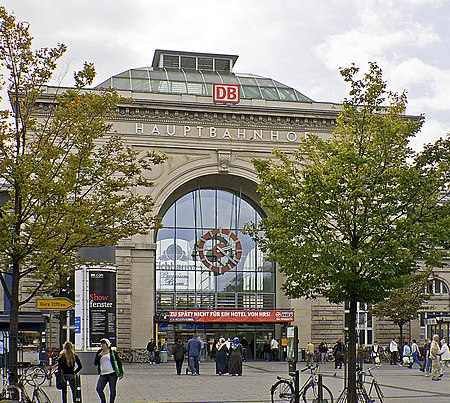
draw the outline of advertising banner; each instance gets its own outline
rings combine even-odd
[[[88,271],[89,285],[89,340],[90,347],[99,346],[101,338],[108,338],[114,347],[116,345],[116,272],[102,269],[91,269]]]
[[[290,310],[216,310],[169,310],[166,319],[172,322],[223,322],[241,322],[264,323],[282,323],[294,321],[294,312]]]

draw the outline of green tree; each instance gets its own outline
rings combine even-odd
[[[341,74],[350,87],[349,97],[344,100],[334,133],[328,139],[311,134],[293,154],[287,154],[275,149],[273,159],[258,159],[253,162],[260,180],[259,188],[262,204],[270,214],[258,226],[250,224],[248,230],[257,237],[269,258],[277,262],[286,279],[282,287],[287,296],[291,298],[325,296],[332,303],[349,303],[348,341],[349,359],[348,402],[356,403],[356,326],[357,302],[378,303],[392,290],[402,285],[402,277],[417,271],[417,258],[432,262],[440,260],[439,250],[432,247],[448,237],[448,226],[438,224],[449,217],[449,161],[450,141],[448,137],[426,147],[423,152],[415,153],[408,145],[410,139],[420,131],[424,117],[408,118],[404,116],[407,101],[405,94],[388,93],[380,68],[374,63],[370,63],[368,72],[360,77],[357,67],[341,69]]]
[[[399,327],[399,342],[400,352],[402,351],[403,341],[403,331],[404,325],[408,324],[410,321],[418,318],[419,313],[431,307],[425,305],[430,296],[427,292],[427,284],[431,275],[431,271],[427,270],[424,272],[407,276],[402,279],[405,283],[402,287],[392,290],[387,297],[373,306],[370,310],[372,314],[380,318],[387,318]]]
[[[114,245],[122,238],[137,234],[145,234],[160,222],[152,213],[153,203],[151,196],[135,191],[139,187],[151,187],[152,183],[145,178],[145,172],[165,159],[153,153],[139,153],[126,145],[119,136],[111,134],[111,125],[107,123],[121,99],[114,91],[94,92],[82,89],[92,83],[95,73],[93,65],[86,63],[84,69],[75,75],[76,88],[52,96],[45,93],[45,87],[66,48],[62,43],[56,47],[33,50],[28,23],[18,21],[0,6],[0,67],[8,72],[6,87],[11,105],[11,111],[2,111],[0,122],[0,179],[3,192],[8,194],[8,201],[0,209],[0,255],[4,270],[0,272],[0,281],[11,304],[10,317],[10,382],[17,382],[18,314],[22,306],[37,295],[54,291],[61,278],[66,278],[80,263],[79,249],[83,246]],[[37,103],[39,97],[45,98],[51,106],[50,110],[40,109]],[[21,284],[25,278],[34,279],[35,287],[27,290]]]

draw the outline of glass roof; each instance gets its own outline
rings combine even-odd
[[[272,79],[251,74],[238,74],[230,73],[226,74],[215,71],[189,70],[143,67],[125,71],[110,78],[95,87],[95,89],[113,88],[119,90],[138,92],[169,94],[188,94],[204,96],[212,96],[212,87],[213,83],[236,84],[241,85],[241,98],[248,99],[259,99],[279,101],[306,102],[314,102],[298,91]]]

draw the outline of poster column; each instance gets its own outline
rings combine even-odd
[[[88,269],[89,293],[89,307],[88,311],[89,333],[89,347],[99,347],[101,338],[108,338],[115,347],[117,345],[116,322],[116,268],[96,267]]]
[[[87,328],[87,311],[87,298],[86,275],[87,271],[85,266],[75,271],[75,348],[78,350],[85,350],[87,346],[86,338]]]

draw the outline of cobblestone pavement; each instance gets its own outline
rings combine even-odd
[[[287,362],[266,362],[260,361],[244,363],[243,376],[215,376],[215,362],[201,362],[200,376],[181,375],[177,377],[174,362],[170,362],[158,365],[142,364],[125,364],[125,376],[118,384],[118,392],[116,403],[192,402],[237,403],[270,403],[270,385],[276,381],[276,376],[287,376]],[[417,369],[411,369],[385,364],[373,371],[379,381],[385,396],[385,402],[400,403],[441,403],[450,401],[450,373],[446,374],[441,381],[433,381]],[[343,387],[343,370],[335,370],[332,362],[321,366],[320,371],[323,375],[324,384],[332,390],[335,401]],[[82,375],[83,403],[98,403],[99,399],[95,390],[98,375]],[[61,402],[60,392],[53,386],[44,386],[53,403]],[[298,369],[305,368],[305,363],[298,363]],[[301,383],[306,380],[307,375],[301,374]]]

